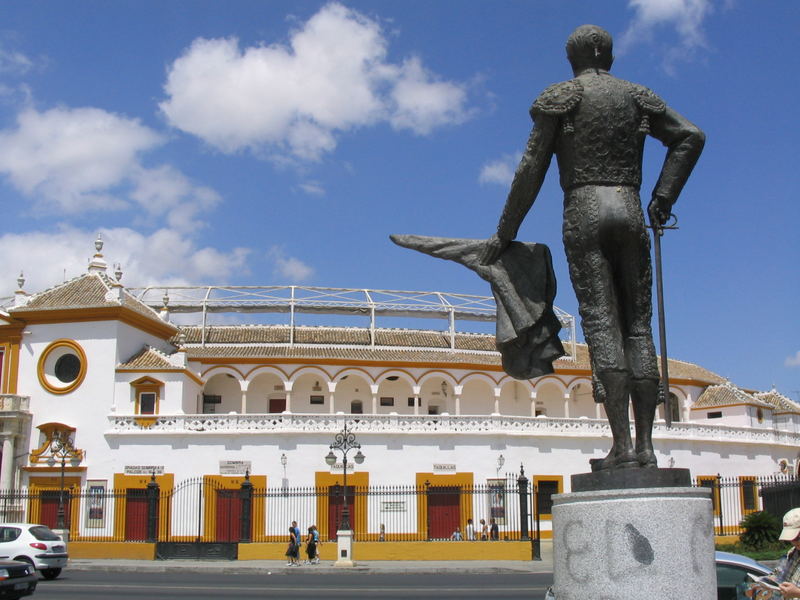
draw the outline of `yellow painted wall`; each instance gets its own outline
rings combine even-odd
[[[426,561],[457,560],[531,560],[531,542],[455,542],[451,541],[427,542],[356,542],[353,546],[353,561],[383,561],[406,560]],[[239,560],[284,560],[287,544],[283,543],[253,543],[251,544],[239,544],[238,551]],[[335,561],[337,549],[336,543],[331,542],[322,544],[319,554],[322,561]],[[305,559],[305,544],[301,550],[301,559]]]
[[[155,551],[156,545],[152,543],[116,542],[73,542],[69,542],[68,549],[70,558],[75,559],[121,559],[144,560],[155,560]]]

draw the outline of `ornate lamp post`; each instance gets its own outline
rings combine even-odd
[[[356,464],[362,464],[365,458],[360,449],[360,444],[356,442],[354,434],[348,430],[346,422],[342,431],[336,434],[334,443],[330,445],[330,450],[324,459],[329,466],[333,466],[336,462],[336,457],[334,450],[341,452],[343,461],[343,496],[344,504],[341,516],[340,527],[341,530],[350,530],[349,509],[347,498],[347,455],[350,450],[357,449],[358,451],[353,458]]]
[[[83,455],[83,451],[75,449],[69,431],[58,430],[53,431],[50,446],[51,453],[47,460],[47,464],[52,468],[60,459],[60,489],[57,513],[57,529],[66,529],[65,515],[64,487],[66,460],[70,461],[71,466],[75,467],[81,462]]]

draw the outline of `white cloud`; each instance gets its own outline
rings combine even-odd
[[[29,71],[34,65],[34,61],[24,54],[18,51],[10,50],[0,47],[0,72],[9,73],[16,73],[23,74]]]
[[[651,38],[654,28],[662,25],[674,27],[678,36],[678,43],[665,52],[664,65],[669,70],[675,61],[688,58],[697,48],[706,46],[705,37],[702,26],[705,19],[713,10],[712,0],[629,0],[628,4],[635,12],[632,22],[621,37],[616,47],[618,54],[624,54],[636,43]]]
[[[295,257],[287,257],[281,247],[273,246],[267,253],[267,257],[273,262],[274,266],[275,274],[289,280],[293,283],[300,283],[309,280],[314,274],[314,269]]]
[[[316,181],[308,181],[297,185],[299,186],[297,187],[303,192],[309,195],[321,197],[326,195],[326,191],[320,182]]]
[[[123,271],[123,284],[132,287],[154,284],[169,285],[184,285],[225,282],[246,271],[246,260],[250,250],[236,247],[227,253],[208,247],[200,247],[190,238],[175,231],[160,228],[149,236],[128,228],[100,229],[104,242],[103,255],[109,266],[109,275],[113,270],[113,264],[120,263]],[[95,253],[93,244],[97,233],[63,225],[55,232],[8,233],[0,236],[0,254],[5,258],[0,264],[0,296],[9,296],[16,287],[16,279],[22,269],[26,280],[24,289],[29,292],[37,292],[86,272],[88,259]]]
[[[517,166],[520,159],[519,155],[506,154],[499,158],[488,162],[482,165],[478,180],[482,184],[499,184],[505,186],[510,186]]]
[[[785,366],[790,367],[800,367],[800,350],[796,354],[788,356],[785,360]]]
[[[464,108],[466,101],[466,93],[464,88],[455,84],[438,80],[436,76],[423,67],[420,60],[415,57],[403,63],[400,69],[391,95],[394,105],[390,119],[391,125],[397,129],[409,129],[418,134],[425,135],[438,126],[445,124],[459,124],[469,117]]]
[[[442,125],[458,123],[468,117],[464,85],[443,81],[425,69],[417,57],[398,65],[387,62],[387,41],[378,23],[337,3],[330,3],[290,34],[288,44],[259,45],[241,49],[237,39],[198,39],[170,66],[165,87],[167,98],[159,106],[172,126],[199,137],[226,154],[249,148],[257,152],[265,149],[278,156],[287,155],[302,160],[316,160],[334,150],[340,132],[385,121],[394,127],[425,134]]]
[[[208,211],[220,202],[219,196],[213,189],[195,184],[181,172],[167,164],[148,169],[141,164],[143,154],[164,143],[162,136],[136,121],[94,108],[69,109],[61,107],[42,112],[27,108],[18,115],[16,128],[0,131],[0,174],[6,175],[13,186],[32,199],[34,213],[74,216],[91,210],[116,210],[142,208],[131,221],[151,224],[163,220],[172,228],[180,232],[196,230],[206,225],[199,218],[200,213]]]
[[[127,203],[115,194],[116,189],[138,166],[138,155],[162,143],[162,137],[135,121],[95,108],[56,108],[43,112],[27,109],[18,114],[16,128],[0,132],[0,172],[6,175],[14,186],[25,194],[36,198],[36,209],[72,213],[95,209],[120,209]]]

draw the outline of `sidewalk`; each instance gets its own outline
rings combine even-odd
[[[552,544],[542,544],[543,559],[536,561],[382,561],[356,562],[356,566],[349,568],[338,568],[333,566],[333,562],[327,561],[314,565],[302,565],[298,567],[287,567],[285,561],[264,560],[246,561],[206,560],[180,560],[152,561],[113,559],[71,559],[66,569],[77,571],[95,571],[153,573],[179,571],[230,574],[269,574],[298,573],[307,574],[376,573],[435,573],[448,572],[482,574],[521,573],[552,573]]]

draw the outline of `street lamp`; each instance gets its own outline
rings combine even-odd
[[[335,436],[334,443],[329,446],[330,450],[324,459],[329,466],[333,466],[336,462],[336,456],[333,450],[337,450],[342,453],[343,465],[343,496],[344,504],[341,516],[340,530],[351,530],[349,519],[349,508],[347,500],[347,455],[350,450],[357,449],[357,453],[353,458],[354,462],[358,464],[362,464],[366,456],[361,452],[361,448],[360,444],[356,442],[354,434],[348,430],[347,423],[345,423],[343,430]]]
[[[52,434],[51,444],[50,445],[51,453],[46,462],[52,469],[60,458],[61,465],[60,476],[60,489],[57,516],[57,529],[66,529],[65,518],[64,495],[65,470],[67,458],[69,459],[71,466],[75,467],[82,461],[83,451],[76,449],[70,436],[68,431],[55,430]]]
[[[505,462],[505,457],[501,454],[500,454],[497,460],[496,476],[499,477],[499,474],[503,467]]]

